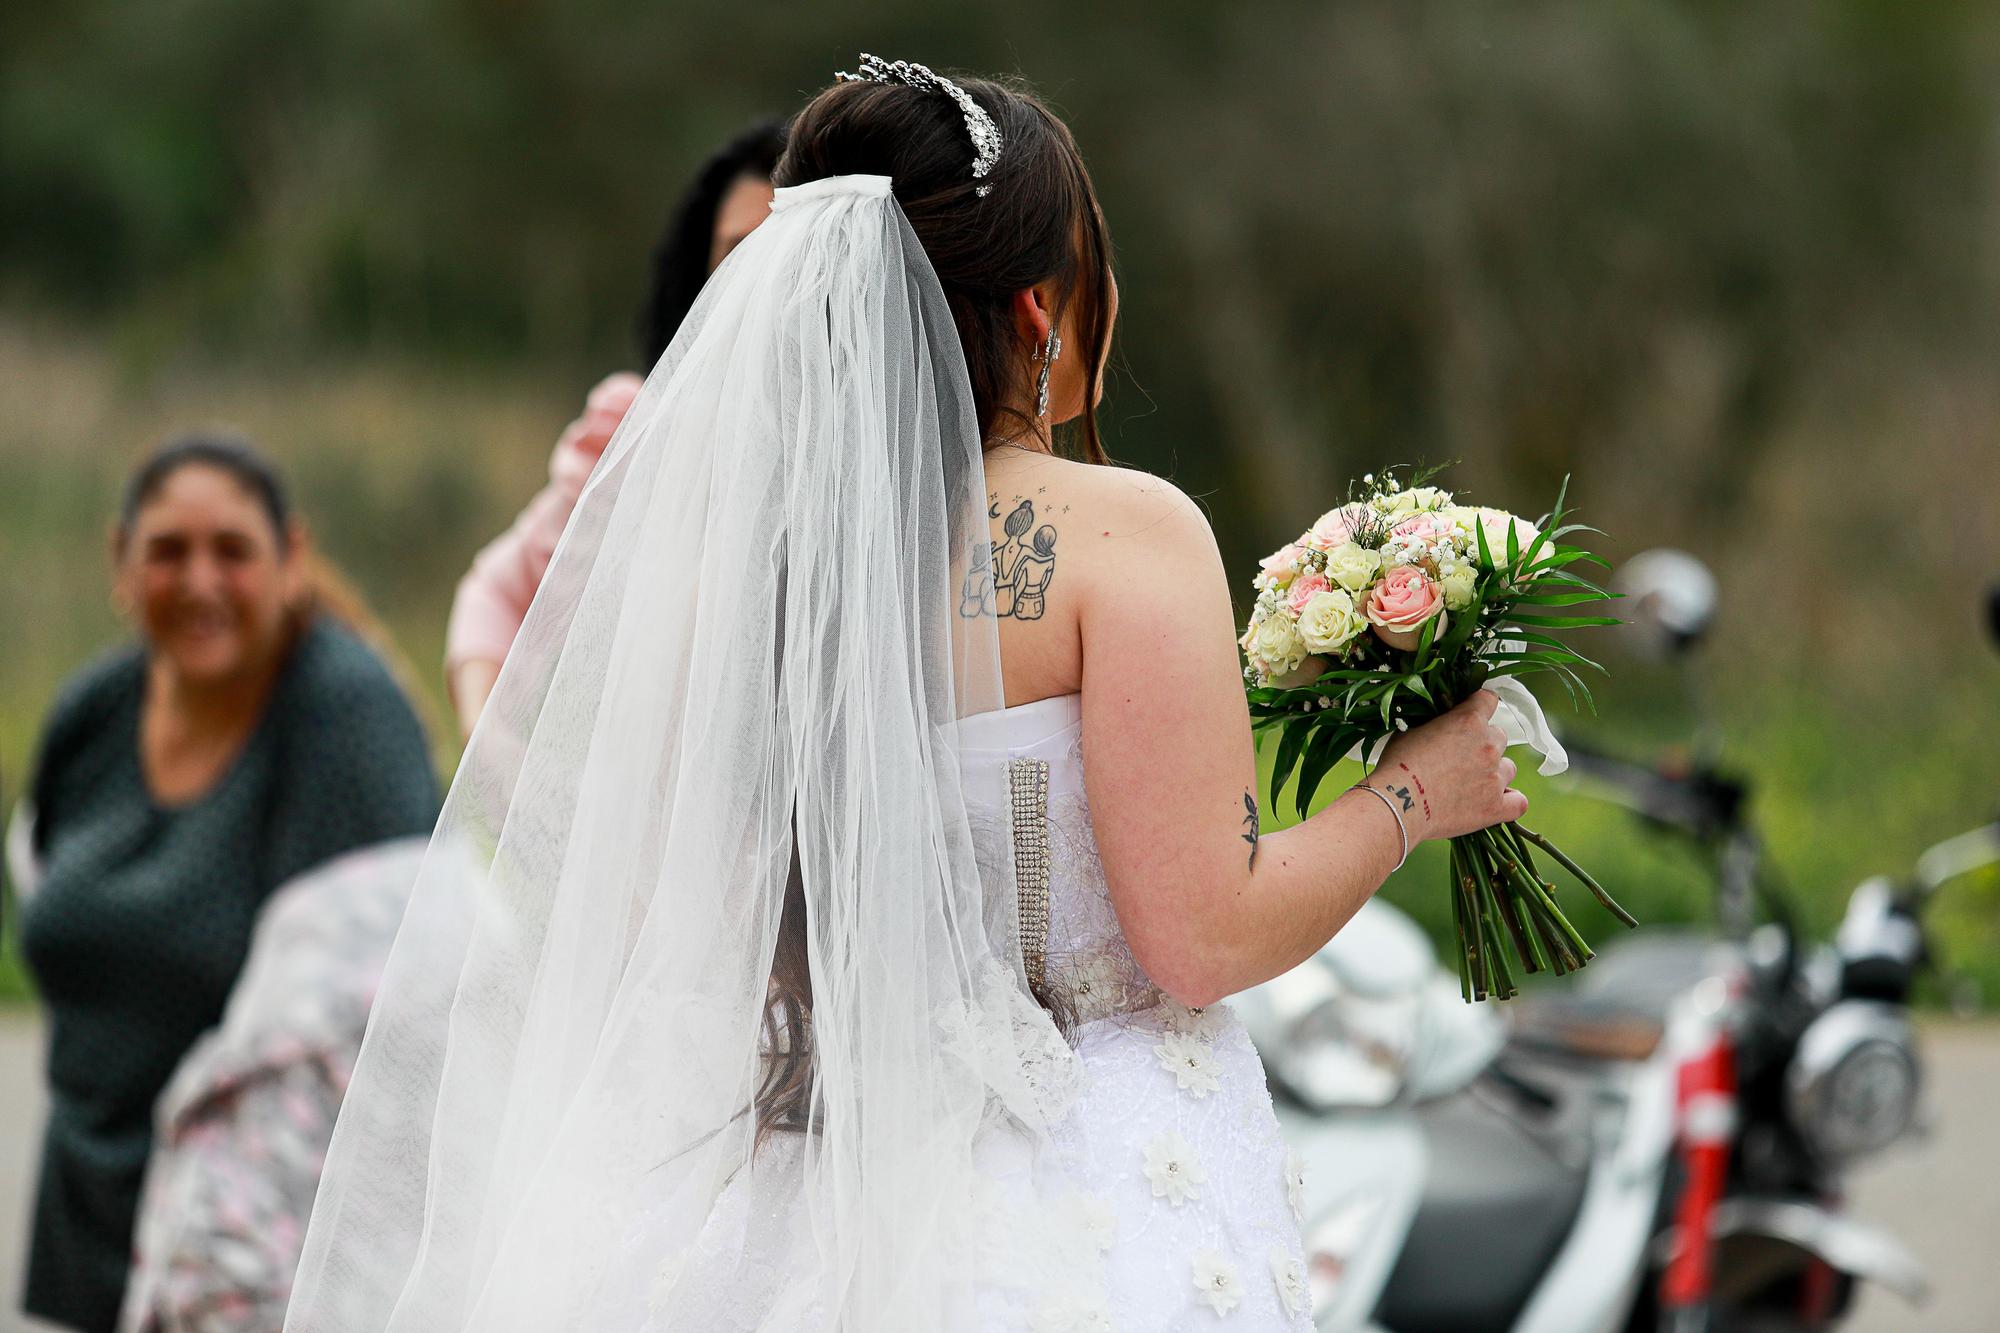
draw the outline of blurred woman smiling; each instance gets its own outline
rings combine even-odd
[[[154,1101],[191,1043],[218,1020],[242,965],[258,910],[274,887],[342,852],[430,830],[439,799],[422,727],[384,664],[341,619],[362,623],[366,614],[314,557],[277,472],[242,440],[198,434],[160,448],[131,476],[112,540],[115,599],[134,625],[138,640],[84,668],[65,685],[43,729],[27,818],[36,883],[22,911],[22,945],[48,1014],[50,1109],[36,1202],[25,1298],[28,1312],[80,1330],[112,1329],[126,1281],[136,1201],[149,1150]]]

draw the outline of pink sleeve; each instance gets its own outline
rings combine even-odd
[[[549,480],[507,530],[481,550],[456,589],[447,630],[445,666],[448,678],[466,660],[503,661],[522,623],[585,481],[641,386],[640,378],[627,372],[609,376],[590,393],[584,413],[565,430],[552,455]]]

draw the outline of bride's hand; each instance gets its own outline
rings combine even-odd
[[[1447,713],[1392,740],[1365,783],[1389,797],[1402,812],[1412,846],[1423,840],[1455,837],[1495,824],[1519,819],[1527,810],[1527,797],[1510,787],[1517,772],[1515,763],[1505,755],[1506,734],[1490,721],[1499,700],[1483,689]]]

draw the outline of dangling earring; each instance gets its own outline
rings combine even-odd
[[[1052,328],[1039,357],[1042,367],[1037,380],[1036,413],[1038,418],[1045,418],[1048,414],[1048,387],[1051,367],[1061,353],[1063,343],[1058,333]]]

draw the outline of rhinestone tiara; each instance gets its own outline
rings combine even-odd
[[[860,74],[836,72],[836,81],[899,84],[923,90],[942,92],[956,103],[961,111],[975,151],[972,177],[983,182],[999,159],[1003,146],[1002,136],[989,114],[962,88],[951,80],[935,73],[925,65],[902,61],[886,61],[864,52],[859,59]],[[975,191],[978,197],[986,197],[993,189],[990,183],[980,183]]]

